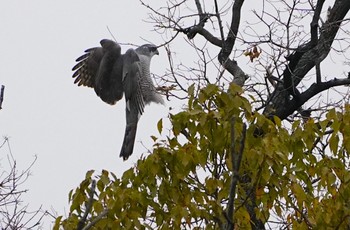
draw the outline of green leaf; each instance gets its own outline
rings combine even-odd
[[[302,204],[306,199],[306,195],[303,189],[300,184],[296,183],[292,183],[292,185],[291,189],[295,195],[299,204]]]
[[[60,224],[62,217],[63,216],[58,216],[55,221],[55,223],[53,229],[54,230],[59,230]]]
[[[279,117],[275,116],[273,116],[274,122],[278,127],[281,127],[281,119]]]
[[[155,142],[156,142],[158,138],[156,136],[152,135],[150,136],[154,143]]]
[[[93,204],[93,208],[96,213],[101,213],[104,209],[101,203],[99,202],[94,202]]]
[[[188,88],[188,94],[189,96],[193,96],[194,95],[194,91],[195,87],[193,83],[192,86],[191,84]]]
[[[332,109],[330,109],[326,116],[328,120],[332,120],[336,119],[336,112],[334,108]]]
[[[243,93],[242,92],[242,87],[241,87],[238,85],[234,83],[231,83],[229,87],[229,92],[234,95],[237,94]]]
[[[218,86],[214,84],[208,84],[207,87],[204,88],[203,91],[204,92],[209,96],[213,95],[214,94],[218,91]]]
[[[217,188],[217,183],[216,179],[211,178],[207,178],[209,179],[206,179],[206,188],[209,194],[212,194]]]
[[[329,141],[329,146],[331,151],[335,154],[336,154],[338,150],[338,146],[339,138],[338,133],[333,133],[330,138]]]
[[[91,177],[95,171],[96,170],[90,170],[88,171],[87,172],[85,178],[86,179],[92,178]]]
[[[68,193],[68,198],[69,202],[71,202],[73,198],[73,194],[74,190],[70,190],[69,195]]]
[[[164,120],[160,119],[157,124],[157,126],[159,134],[161,134],[163,127],[163,121]]]

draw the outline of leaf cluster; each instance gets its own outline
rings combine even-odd
[[[94,175],[94,171],[89,171],[79,187],[69,193],[70,211],[68,218],[58,217],[54,229],[76,229],[83,216],[87,214],[86,226],[96,220],[91,229],[194,229],[198,228],[215,229],[223,229],[229,219],[225,214],[230,194],[230,185],[233,171],[231,157],[235,157],[231,152],[231,124],[234,117],[235,147],[239,149],[243,124],[247,125],[246,139],[239,174],[239,182],[234,197],[235,212],[233,218],[235,228],[244,229],[254,228],[250,222],[253,215],[267,225],[271,224],[271,219],[276,225],[301,229],[306,229],[321,226],[332,228],[341,228],[350,225],[350,185],[349,160],[350,140],[350,106],[346,106],[343,111],[330,111],[324,119],[316,122],[312,118],[303,123],[298,121],[287,127],[276,117],[271,120],[252,110],[250,102],[243,96],[242,88],[232,83],[226,92],[214,85],[208,85],[195,97],[194,86],[188,88],[189,98],[187,107],[184,111],[169,116],[172,125],[171,132],[165,139],[155,140],[152,154],[138,160],[136,165],[128,170],[119,178],[110,172],[104,171],[99,175]],[[91,184],[96,181],[96,190],[91,198]],[[163,132],[162,119],[158,124],[158,131]],[[256,204],[253,210],[249,208],[252,203]],[[87,208],[92,201],[91,209]]]

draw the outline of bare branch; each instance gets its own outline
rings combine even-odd
[[[350,79],[346,78],[347,79],[334,79],[326,82],[315,83],[310,86],[307,90],[299,94],[300,95],[296,98],[295,98],[288,103],[283,110],[280,110],[278,115],[281,119],[285,119],[310,99],[321,92],[329,89],[336,86],[340,86],[349,85],[350,83]]]
[[[36,161],[36,156],[32,163],[24,170],[20,171],[18,170],[17,163],[12,154],[8,138],[4,138],[4,143],[0,144],[0,148],[7,144],[9,154],[8,155],[8,162],[9,168],[8,170],[4,169],[0,175],[0,229],[31,229],[36,226],[40,225],[43,218],[48,212],[41,209],[41,207],[33,211],[29,211],[29,205],[22,205],[22,195],[29,191],[26,189],[22,189],[21,185],[26,182],[30,175],[30,170]]]
[[[317,44],[318,36],[317,37],[318,27],[318,23],[320,16],[323,5],[325,0],[318,0],[316,6],[316,11],[315,9],[314,15],[312,21],[310,25],[311,29],[311,43],[313,46]]]
[[[233,5],[232,10],[232,14],[231,25],[229,30],[228,35],[218,56],[218,59],[221,65],[232,74],[234,78],[233,82],[241,86],[243,86],[245,81],[249,78],[248,77],[238,65],[236,61],[235,60],[231,60],[229,57],[235,44],[236,38],[238,31],[241,15],[240,17],[241,10],[244,0],[236,0]]]
[[[2,105],[4,97],[4,93],[5,87],[4,85],[1,85],[0,90],[0,111],[2,109]]]
[[[215,11],[217,16],[219,27],[221,39],[221,41],[224,41],[225,39],[224,33],[223,29],[222,22],[218,6],[217,0],[214,0],[215,7]]]
[[[286,58],[289,62],[283,74],[284,78],[284,82],[278,84],[275,90],[276,92],[271,98],[271,103],[268,104],[265,109],[264,114],[269,117],[276,115],[282,119],[286,118],[298,108],[294,106],[295,104],[302,105],[301,101],[306,102],[303,99],[299,100],[300,95],[295,94],[297,91],[295,87],[301,82],[309,71],[324,60],[327,56],[331,49],[331,46],[343,20],[350,8],[350,1],[337,0],[334,4],[333,8],[331,9],[327,20],[320,29],[320,36],[315,46],[312,41],[300,46],[298,50]],[[294,95],[294,102],[299,101],[294,104],[289,102],[289,95]],[[321,8],[321,6],[317,6],[316,9]],[[313,18],[317,18],[317,12],[316,16]],[[320,79],[318,79],[319,83]]]
[[[187,30],[182,30],[179,32],[185,32],[183,33],[187,34],[191,32],[193,34],[197,34],[197,33],[201,35],[208,41],[214,45],[219,46],[217,47],[222,47],[222,40],[216,37],[211,33],[203,27],[199,26],[194,26],[189,28],[185,29]]]

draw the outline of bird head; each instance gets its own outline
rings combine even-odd
[[[136,52],[141,55],[144,55],[152,57],[153,56],[156,54],[157,55],[159,55],[159,52],[156,45],[152,44],[145,44],[141,46],[136,49]]]

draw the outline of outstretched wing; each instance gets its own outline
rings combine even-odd
[[[85,54],[76,59],[77,64],[72,68],[72,71],[75,71],[72,76],[76,80],[73,82],[79,86],[83,85],[84,86],[91,87],[93,88],[95,84],[95,79],[101,60],[104,54],[103,51],[104,50],[100,47],[94,47],[96,48],[92,48],[85,50]]]
[[[76,60],[78,63],[73,68],[74,73],[72,78],[76,78],[74,82],[78,84],[78,86],[82,85],[90,87],[93,87],[97,95],[105,102],[109,104],[114,104],[123,97],[122,71],[123,61],[120,46],[115,42],[104,38],[100,43],[102,47],[91,48],[85,51],[86,53]]]
[[[133,151],[136,134],[137,126],[138,121],[144,110],[145,104],[144,99],[141,88],[142,69],[139,57],[133,49],[129,49],[123,56],[123,87],[125,95],[126,101],[126,126],[124,138],[122,147],[120,155],[126,161]]]

